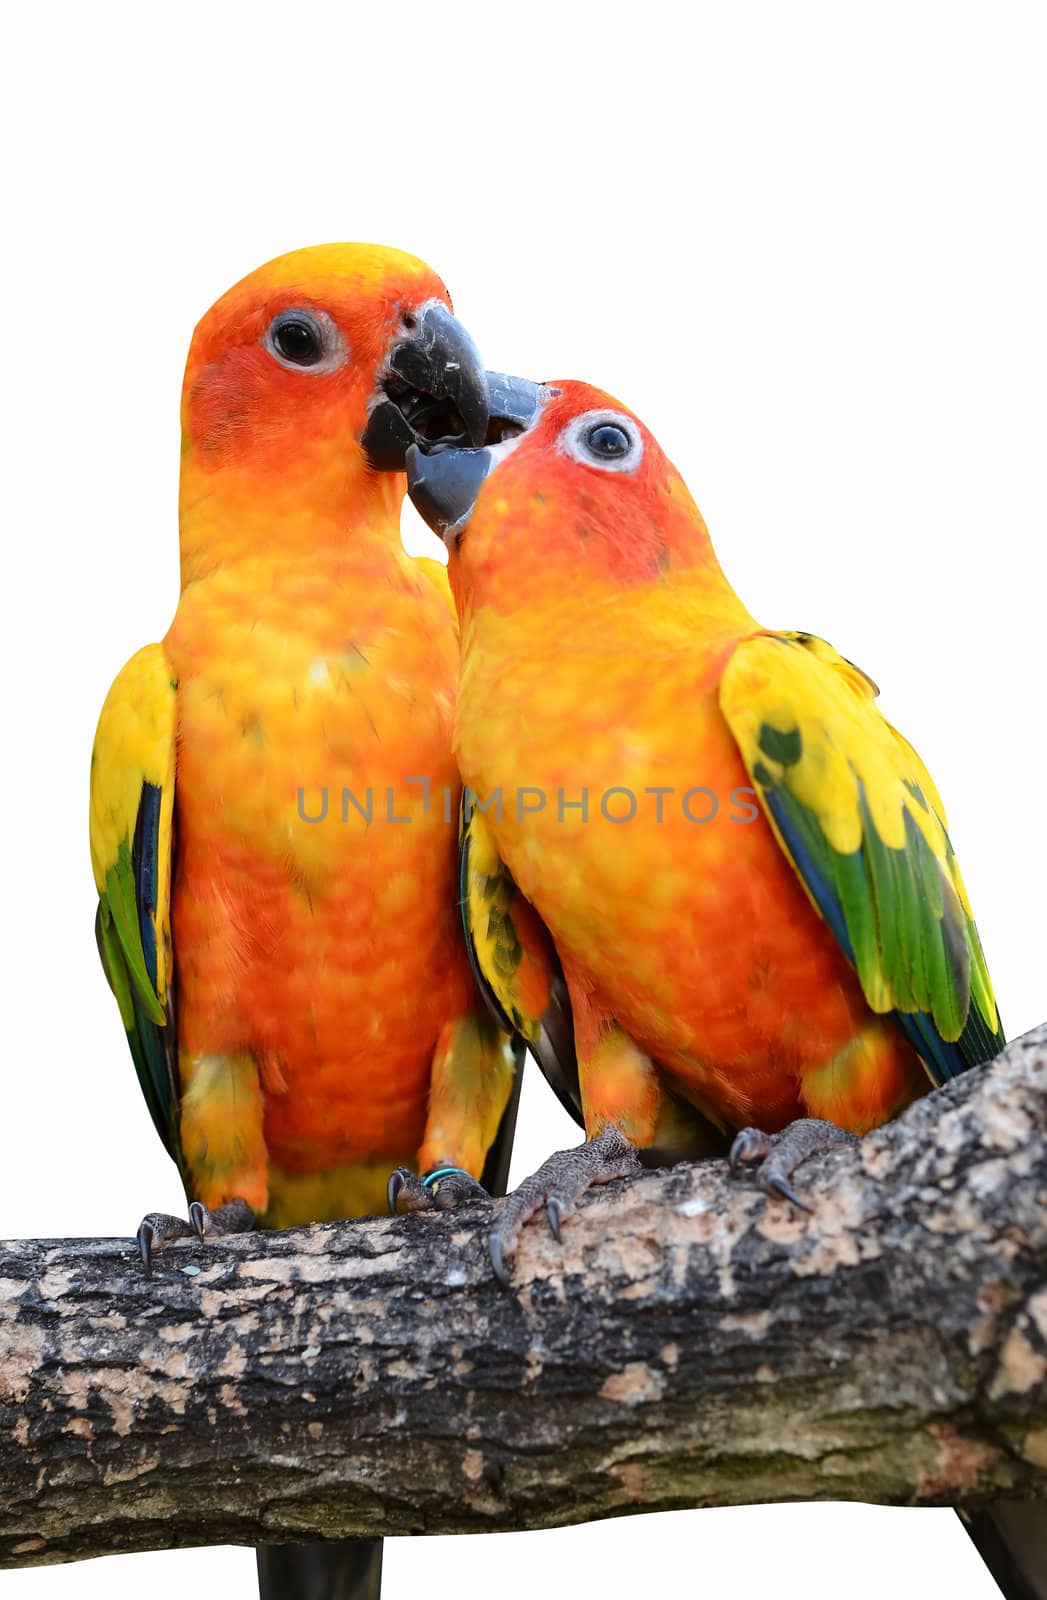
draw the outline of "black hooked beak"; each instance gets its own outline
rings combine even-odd
[[[433,300],[421,307],[412,324],[390,348],[361,441],[375,469],[403,471],[407,449],[416,444],[424,446],[439,443],[481,446],[487,437],[490,412],[486,374],[477,349],[463,326],[441,302]]]
[[[487,374],[491,410],[487,447],[470,449],[441,444],[434,449],[416,444],[408,450],[405,461],[410,499],[430,528],[452,549],[468,521],[481,486],[501,455],[496,447],[525,431],[535,421],[541,406],[542,386],[527,380],[493,372]]]

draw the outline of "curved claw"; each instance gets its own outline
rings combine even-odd
[[[405,1168],[401,1167],[394,1170],[389,1178],[387,1186],[387,1199],[388,1209],[391,1214],[396,1214],[398,1198],[407,1180],[411,1176]]]
[[[190,1204],[188,1213],[190,1223],[198,1239],[202,1241],[213,1226],[211,1215],[205,1206],[200,1201],[194,1201]]]
[[[766,1192],[771,1192],[788,1201],[802,1211],[810,1214],[813,1208],[802,1200],[784,1176],[773,1174],[763,1180],[762,1185]]]
[[[495,1277],[503,1288],[507,1289],[511,1286],[509,1272],[505,1259],[502,1239],[497,1232],[492,1231],[488,1237],[488,1251]]]
[[[559,1200],[555,1196],[551,1196],[547,1199],[546,1208],[546,1214],[549,1226],[557,1242],[562,1244],[561,1226],[563,1215],[563,1209]]]
[[[742,1166],[764,1161],[770,1153],[773,1145],[771,1137],[759,1129],[748,1127],[739,1131],[732,1142],[728,1157],[729,1167],[736,1173]]]
[[[137,1230],[136,1239],[146,1279],[152,1278],[152,1250],[155,1239],[155,1231],[149,1219],[145,1217]]]

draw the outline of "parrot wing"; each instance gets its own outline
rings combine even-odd
[[[522,895],[501,858],[483,810],[466,789],[461,808],[459,891],[466,944],[475,978],[499,1025],[531,1050],[564,1107],[576,1122],[582,1125],[581,1100],[569,997],[551,936],[530,902]]]
[[[982,949],[951,843],[941,798],[916,752],[875,707],[876,685],[825,642],[805,633],[750,636],[736,648],[724,671],[719,704],[780,844],[812,900],[856,970],[869,1006],[877,1013],[892,1012],[937,1084],[997,1054],[1005,1042]]]
[[[118,1003],[140,1084],[155,1126],[170,1154],[179,1161],[177,1127],[178,1081],[171,973],[170,898],[176,731],[175,684],[161,645],[148,645],[126,664],[109,691],[99,720],[92,756],[90,794],[90,846],[99,903],[95,929],[103,966]]]

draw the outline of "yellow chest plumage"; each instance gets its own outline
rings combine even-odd
[[[186,589],[165,646],[177,678],[179,739],[173,927],[178,966],[179,1029],[182,1060],[247,1051],[259,1062],[267,1095],[265,1133],[271,1159],[281,1171],[301,1176],[352,1163],[409,1159],[421,1139],[429,1068],[440,1027],[463,1006],[467,971],[457,944],[454,884],[457,777],[450,752],[457,639],[450,613],[431,581],[396,550],[375,548],[319,568],[315,560],[219,569]]]

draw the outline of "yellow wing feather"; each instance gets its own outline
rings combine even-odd
[[[156,822],[155,906],[145,908],[155,937],[155,975],[142,999],[154,999],[153,1019],[162,1023],[170,969],[170,892],[175,763],[176,702],[175,685],[161,644],[145,646],[125,665],[109,691],[99,719],[92,756],[90,792],[90,848],[95,881],[104,909],[111,911],[131,976],[142,991],[141,972],[149,974],[139,928],[136,939],[130,936],[121,885],[130,866],[146,784],[159,791]]]

